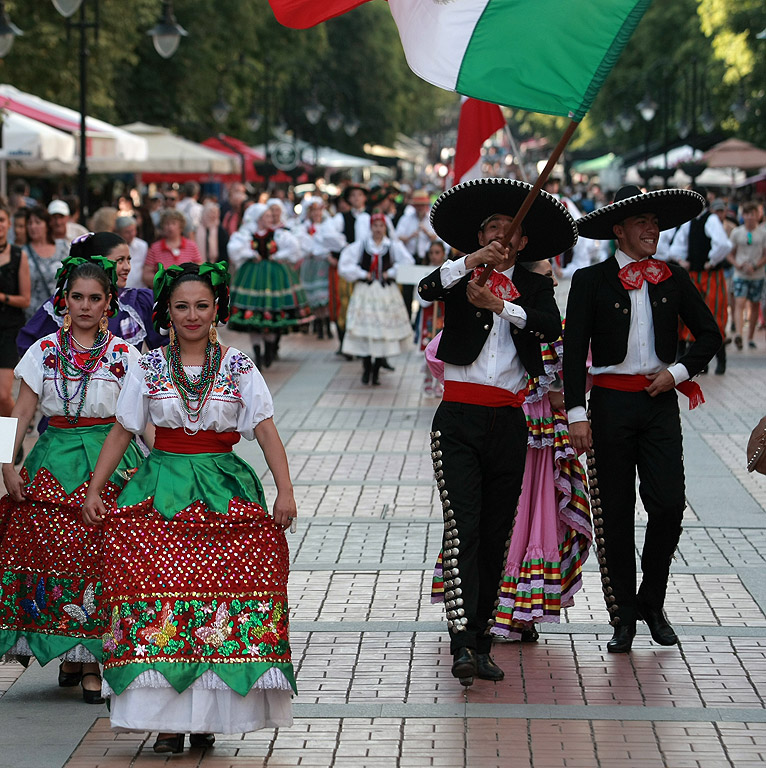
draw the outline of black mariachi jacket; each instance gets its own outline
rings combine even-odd
[[[472,271],[450,288],[442,288],[439,267],[420,282],[417,292],[427,301],[445,301],[444,328],[437,352],[437,357],[445,362],[456,365],[470,365],[477,359],[488,337],[493,324],[492,311],[474,306],[468,301],[466,287],[472,275]],[[526,326],[523,330],[508,322],[508,332],[511,336],[524,369],[533,377],[541,375],[543,370],[540,342],[553,342],[561,335],[560,313],[555,301],[552,281],[548,278],[529,271],[520,265],[514,269],[512,280],[521,295],[512,302],[523,307],[527,315]]]
[[[586,362],[589,346],[592,353],[592,365],[599,367],[617,365],[626,358],[631,315],[630,293],[622,286],[618,276],[619,265],[614,255],[605,261],[576,271],[573,276],[567,307],[563,370],[566,407],[585,406]],[[683,268],[669,262],[672,276],[656,285],[648,282],[648,293],[654,325],[655,351],[661,361],[670,365],[674,364],[677,348],[679,319],[685,323],[696,339],[687,353],[678,361],[686,367],[691,378],[697,375],[719,350],[723,340],[711,311]]]

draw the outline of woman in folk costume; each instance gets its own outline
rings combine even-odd
[[[361,383],[379,385],[379,372],[383,359],[407,351],[412,339],[413,332],[401,294],[394,281],[397,267],[402,264],[414,264],[413,257],[400,242],[391,240],[386,236],[387,224],[384,214],[374,213],[370,218],[371,232],[367,237],[346,247],[341,254],[338,268],[340,277],[355,284],[346,315],[346,331],[341,349],[344,354],[363,357],[364,368]]]
[[[301,329],[313,320],[304,289],[297,278],[295,270],[288,265],[300,261],[301,251],[297,238],[280,224],[282,206],[255,204],[246,209],[241,227],[230,239],[228,245],[229,258],[236,272],[231,293],[231,319],[228,326],[233,330],[249,332],[253,344],[256,366],[269,367],[274,358],[279,335],[284,332]]]
[[[582,587],[582,567],[587,558],[592,538],[592,527],[584,472],[570,443],[562,386],[563,338],[551,344],[542,343],[544,374],[529,379],[523,408],[528,426],[528,446],[523,480],[499,594],[500,600],[491,633],[498,638],[527,641],[537,641],[536,622],[559,623],[561,610],[574,604],[574,594]],[[557,286],[550,261],[543,260],[526,264],[527,268],[551,278]]]
[[[78,248],[81,255],[104,255],[116,264],[117,310],[109,319],[108,330],[140,350],[145,341],[150,350],[167,343],[167,339],[156,332],[152,324],[153,293],[147,288],[127,288],[126,283],[131,270],[130,248],[122,237],[112,232],[97,232],[83,236],[78,241]],[[64,320],[56,311],[53,297],[40,308],[20,331],[16,341],[20,353],[24,354],[33,343],[47,334],[55,332]]]
[[[286,455],[273,420],[273,403],[266,384],[251,360],[237,349],[219,344],[215,325],[228,319],[228,273],[224,263],[199,265],[186,264],[159,271],[155,279],[155,324],[170,329],[171,345],[143,356],[131,374],[117,406],[117,421],[103,448],[82,513],[88,522],[104,524],[105,607],[109,624],[104,638],[105,694],[111,698],[111,727],[120,730],[159,730],[155,752],[181,752],[188,732],[192,746],[210,746],[216,733],[238,733],[292,724],[291,697],[295,682],[289,645],[287,591],[289,555],[284,531],[297,515]],[[97,493],[134,435],[151,422],[157,427],[154,450],[118,500],[118,510],[107,515]],[[258,440],[278,488],[272,514],[268,513],[260,480],[250,466],[231,451],[241,437]]]
[[[28,456],[19,475],[10,463],[3,465],[3,477],[8,493],[0,502],[0,518],[5,528],[0,549],[3,591],[0,600],[0,654],[26,661],[33,654],[42,665],[61,655],[58,683],[63,688],[81,683],[86,703],[102,703],[99,669],[104,628],[101,600],[101,529],[82,523],[81,507],[100,448],[113,423],[118,396],[139,356],[137,350],[107,330],[107,314],[116,312],[115,263],[102,256],[82,256],[86,250],[84,240],[75,240],[57,275],[58,286],[54,303],[57,312],[66,314],[61,328],[31,345],[14,372],[21,385],[13,414],[18,420],[15,449],[19,447],[38,406],[51,423]],[[102,484],[102,506],[112,507],[121,488],[143,458],[132,440]]]
[[[331,218],[327,216],[324,200],[320,197],[314,196],[304,200],[303,209],[306,214],[295,232],[299,240],[303,257],[300,269],[300,279],[306,293],[312,312],[315,317],[315,327],[319,339],[323,339],[326,331],[327,338],[332,338],[329,311],[329,259],[333,254],[341,251],[347,243],[344,233],[338,230]]]

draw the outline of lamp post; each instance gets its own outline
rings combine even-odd
[[[311,101],[304,107],[304,114],[307,120],[312,127],[314,150],[314,164],[315,168],[319,166],[318,138],[318,125],[325,111],[324,106],[318,102],[316,96],[313,96]]]
[[[90,0],[94,18],[89,21],[86,14],[86,5],[84,0],[51,0],[58,13],[67,19],[67,34],[73,27],[79,30],[79,77],[80,145],[78,171],[78,194],[80,201],[82,215],[86,220],[89,214],[86,118],[87,118],[87,63],[89,55],[87,31],[93,29],[95,42],[98,43],[99,20],[99,0]],[[147,33],[153,36],[155,49],[166,59],[176,51],[181,36],[187,35],[186,31],[175,22],[172,10],[172,0],[164,0],[163,5],[164,16],[156,26]],[[71,17],[79,10],[79,21],[71,21]]]
[[[5,3],[0,0],[0,58],[4,58],[10,51],[16,36],[23,36],[23,31],[18,28],[10,19],[5,9]]]

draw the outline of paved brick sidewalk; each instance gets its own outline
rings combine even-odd
[[[266,373],[276,401],[277,424],[288,449],[299,508],[300,528],[289,540],[293,562],[291,580],[292,638],[299,690],[294,728],[217,739],[216,747],[167,758],[151,753],[154,734],[111,734],[105,709],[81,705],[77,692],[56,690],[54,668],[0,666],[0,743],[0,766],[94,768],[160,765],[223,768],[309,766],[328,768],[425,768],[429,766],[495,768],[748,768],[766,763],[766,586],[763,576],[766,547],[766,477],[748,475],[743,468],[745,437],[762,412],[766,387],[766,346],[759,332],[760,351],[730,352],[728,374],[701,378],[707,405],[683,416],[689,504],[682,541],[673,566],[667,610],[682,640],[679,648],[659,648],[641,625],[631,656],[611,656],[604,650],[609,635],[595,560],[588,561],[583,590],[561,625],[545,625],[537,645],[497,644],[493,653],[507,674],[501,685],[479,681],[466,692],[452,679],[442,609],[429,602],[430,574],[441,536],[441,509],[434,489],[427,440],[436,401],[421,394],[420,356],[396,359],[379,388],[364,387],[359,380],[361,365],[333,356],[334,344],[300,337],[284,340],[281,360]],[[256,445],[240,444],[237,449],[263,474],[268,499],[275,493]]]

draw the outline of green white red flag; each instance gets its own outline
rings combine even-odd
[[[652,0],[388,0],[398,28],[409,66],[421,78],[437,86],[485,101],[531,111],[563,116],[579,122],[589,109],[600,88]]]

